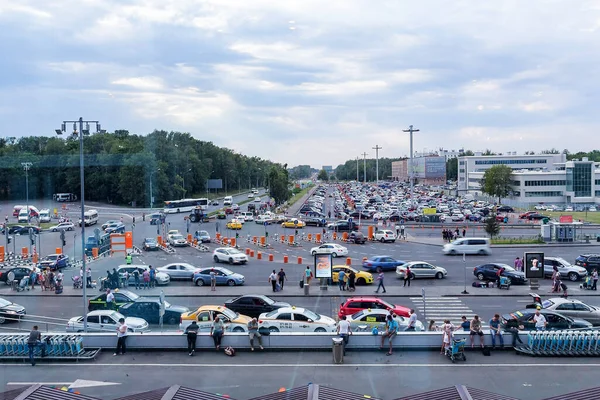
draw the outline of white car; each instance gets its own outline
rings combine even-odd
[[[253,198],[254,197],[254,193],[250,192],[252,193],[249,193],[247,197],[249,198]]]
[[[175,234],[168,237],[168,241],[170,245],[175,247],[178,246],[182,247],[183,246],[187,246],[188,244],[187,240],[180,234]]]
[[[390,312],[386,309],[365,309],[346,317],[347,320],[350,324],[352,331],[365,331],[365,329],[369,331],[376,327],[380,331],[385,331],[386,319]],[[394,319],[399,323],[399,331],[404,331],[408,327],[409,319],[401,316],[396,315]],[[421,321],[417,321],[415,325],[415,331],[425,331],[424,327]]]
[[[598,209],[594,206],[590,206],[588,210],[588,211],[592,212],[596,212],[597,210]]]
[[[234,248],[222,247],[223,248],[218,248],[214,250],[213,255],[213,259],[215,263],[223,262],[227,262],[230,264],[235,264],[237,263],[244,264],[248,262],[248,256],[242,252]]]
[[[310,251],[311,255],[320,254],[331,254],[333,257],[344,256],[348,255],[348,250],[347,248],[336,243],[326,243],[317,247],[313,247]]]
[[[234,203],[231,207],[233,211],[238,211],[240,209],[239,205]]]
[[[87,327],[89,332],[108,332],[115,333],[119,319],[124,318],[129,332],[149,332],[149,326],[147,321],[141,318],[133,317],[126,317],[114,310],[95,310],[97,311],[92,311],[87,314]],[[74,317],[69,320],[66,327],[66,332],[84,332],[84,316],[77,316],[79,317]]]
[[[336,332],[336,321],[329,317],[315,313],[304,308],[296,307],[283,307],[268,313],[264,313],[259,316],[259,329],[266,329],[271,332]]]
[[[167,274],[171,280],[180,279],[185,280],[189,280],[193,277],[194,273],[198,268],[188,263],[173,263],[160,267],[156,268],[157,271]]]
[[[260,202],[261,200],[261,198],[257,196],[254,197],[254,202]]]
[[[383,243],[386,242],[395,242],[396,240],[396,236],[394,232],[390,230],[377,230],[374,234],[374,239]]]
[[[65,231],[72,231],[74,228],[74,224],[71,222],[63,222],[49,228],[52,232]]]
[[[271,224],[273,221],[273,217],[270,215],[264,214],[256,217],[254,221],[258,224],[264,225],[265,223],[267,224]]]
[[[240,216],[240,220],[242,220],[245,222],[249,222],[254,221],[254,216],[252,212],[242,212]]]
[[[454,222],[460,222],[464,221],[465,218],[463,214],[461,213],[457,214],[453,214],[451,217],[451,220]]]
[[[174,235],[180,234],[179,230],[169,230],[167,233],[167,237]]]

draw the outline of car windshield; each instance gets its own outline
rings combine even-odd
[[[223,274],[228,275],[232,275],[234,272],[230,270],[229,270],[226,268],[220,268],[220,270]]]
[[[498,264],[498,266],[504,268],[505,271],[510,272],[518,272],[514,268],[508,265],[504,264]]]
[[[152,238],[148,238],[144,240],[146,241],[146,242],[151,244],[156,243],[156,239]]]
[[[199,234],[201,236],[209,236],[209,235],[207,231],[200,231]]]
[[[321,317],[317,314],[309,310],[304,309],[304,316],[305,316],[310,319],[314,321],[318,321],[320,318]]]
[[[268,318],[271,318],[275,316],[279,313],[280,310],[274,310],[266,314],[267,319]]]
[[[356,320],[360,319],[364,314],[364,311],[362,310],[355,313],[351,316],[351,319]]]
[[[181,235],[174,235],[171,237],[175,240],[178,240],[183,239],[183,236]]]
[[[396,307],[394,305],[383,300],[379,299],[379,302],[382,304],[386,307],[390,309],[392,309]]]
[[[571,263],[560,257],[556,257],[555,260],[561,264],[563,266],[570,266],[571,264]]]
[[[556,304],[550,300],[544,300],[542,303],[542,308],[548,308],[553,305]]]
[[[239,314],[229,309],[225,308],[220,311],[223,315],[224,315],[231,320],[233,320],[237,318]]]
[[[5,299],[1,298],[0,299],[0,307],[4,307],[9,305],[12,304],[11,302]]]
[[[242,252],[236,249],[229,249],[228,251],[227,249],[227,254],[231,255],[235,255],[243,253]]]
[[[125,316],[115,311],[111,313],[110,312],[109,316],[116,321],[117,321],[122,318],[125,318]]]

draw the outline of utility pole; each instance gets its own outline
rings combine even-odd
[[[357,155],[356,160],[356,180],[358,184],[359,181],[359,158]]]
[[[363,183],[366,183],[366,157],[367,153],[365,152],[362,154],[364,159],[363,160]]]
[[[403,130],[403,132],[408,132],[410,135],[410,164],[409,168],[410,190],[410,201],[412,206],[413,201],[414,181],[414,173],[413,156],[414,158],[413,149],[413,132],[417,132],[421,131],[418,129],[414,129],[412,124],[411,126],[410,124],[409,129]]]
[[[379,182],[378,173],[378,151],[383,148],[381,147],[380,147],[377,145],[371,149],[376,149],[376,182],[377,186]]]
[[[21,164],[25,172],[26,178],[26,208],[28,215],[28,222],[29,224],[30,213],[29,206],[28,201],[29,203],[28,189],[29,191],[28,178],[28,172],[32,165],[32,163],[30,162],[22,162]],[[5,228],[8,229],[8,227]]]

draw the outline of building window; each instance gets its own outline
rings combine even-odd
[[[596,197],[600,197],[600,191],[596,190],[598,191],[595,191],[595,195]]]
[[[525,197],[556,197],[563,196],[563,192],[561,191],[537,191],[535,192],[525,192]]]
[[[525,181],[525,186],[565,186],[566,184],[566,180],[538,180],[534,181]]]
[[[596,179],[595,181],[595,185],[598,186],[600,186],[600,179]]]
[[[460,160],[459,165],[463,166],[461,165],[465,165],[465,161],[461,161]]]
[[[465,169],[460,169],[459,171],[460,173],[464,173],[465,171]]]
[[[521,186],[521,182],[519,181],[511,181],[511,184],[514,186]]]
[[[586,163],[576,163],[572,169],[573,190],[575,197],[592,197],[592,164]]]
[[[513,160],[507,159],[509,160],[476,160],[474,165],[501,165],[522,164],[546,164],[548,160],[542,159],[521,159]]]

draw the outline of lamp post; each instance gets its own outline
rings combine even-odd
[[[383,148],[377,145],[371,149],[376,149],[376,185],[380,184],[379,183],[378,166],[378,151],[382,149]]]
[[[149,184],[150,188],[150,209],[154,208],[153,207],[153,199],[154,201],[153,194],[153,188],[152,179],[152,175],[157,172],[161,170],[160,169],[159,167],[156,171],[151,171],[150,174]]]
[[[90,124],[95,125],[97,133],[106,133],[106,131],[101,129],[100,121],[84,121],[81,116],[78,120],[72,121],[65,120],[61,125],[61,128],[54,131],[59,135],[62,135],[62,133],[66,132],[66,125],[72,123],[73,125],[73,130],[72,135],[79,138],[80,168],[80,181],[81,223],[82,267],[84,272],[84,276],[86,276],[86,269],[85,242],[85,206],[84,195],[85,193],[84,174],[83,137],[90,134]],[[84,332],[87,332],[87,298],[86,289],[87,285],[85,283],[81,286],[83,287],[83,310]],[[79,124],[79,130],[77,129]]]
[[[190,169],[186,169],[188,170],[184,172],[182,176],[182,183],[184,195],[184,197],[186,192],[185,185],[185,174],[186,176],[188,172],[192,171],[191,167]]]
[[[359,158],[357,155],[356,160],[356,180],[358,184],[359,181]]]
[[[29,202],[28,189],[28,172],[32,165],[32,163],[30,162],[22,162],[21,165],[22,165],[25,172],[26,180],[26,208],[28,215],[28,222],[29,224],[30,212],[28,202]]]
[[[414,129],[412,124],[411,126],[410,124],[409,129],[403,130],[403,132],[408,132],[410,135],[410,165],[409,169],[410,189],[410,197],[411,207],[413,203],[414,180],[414,173],[413,156],[414,158],[413,149],[413,132],[417,132],[421,131],[418,129]]]

